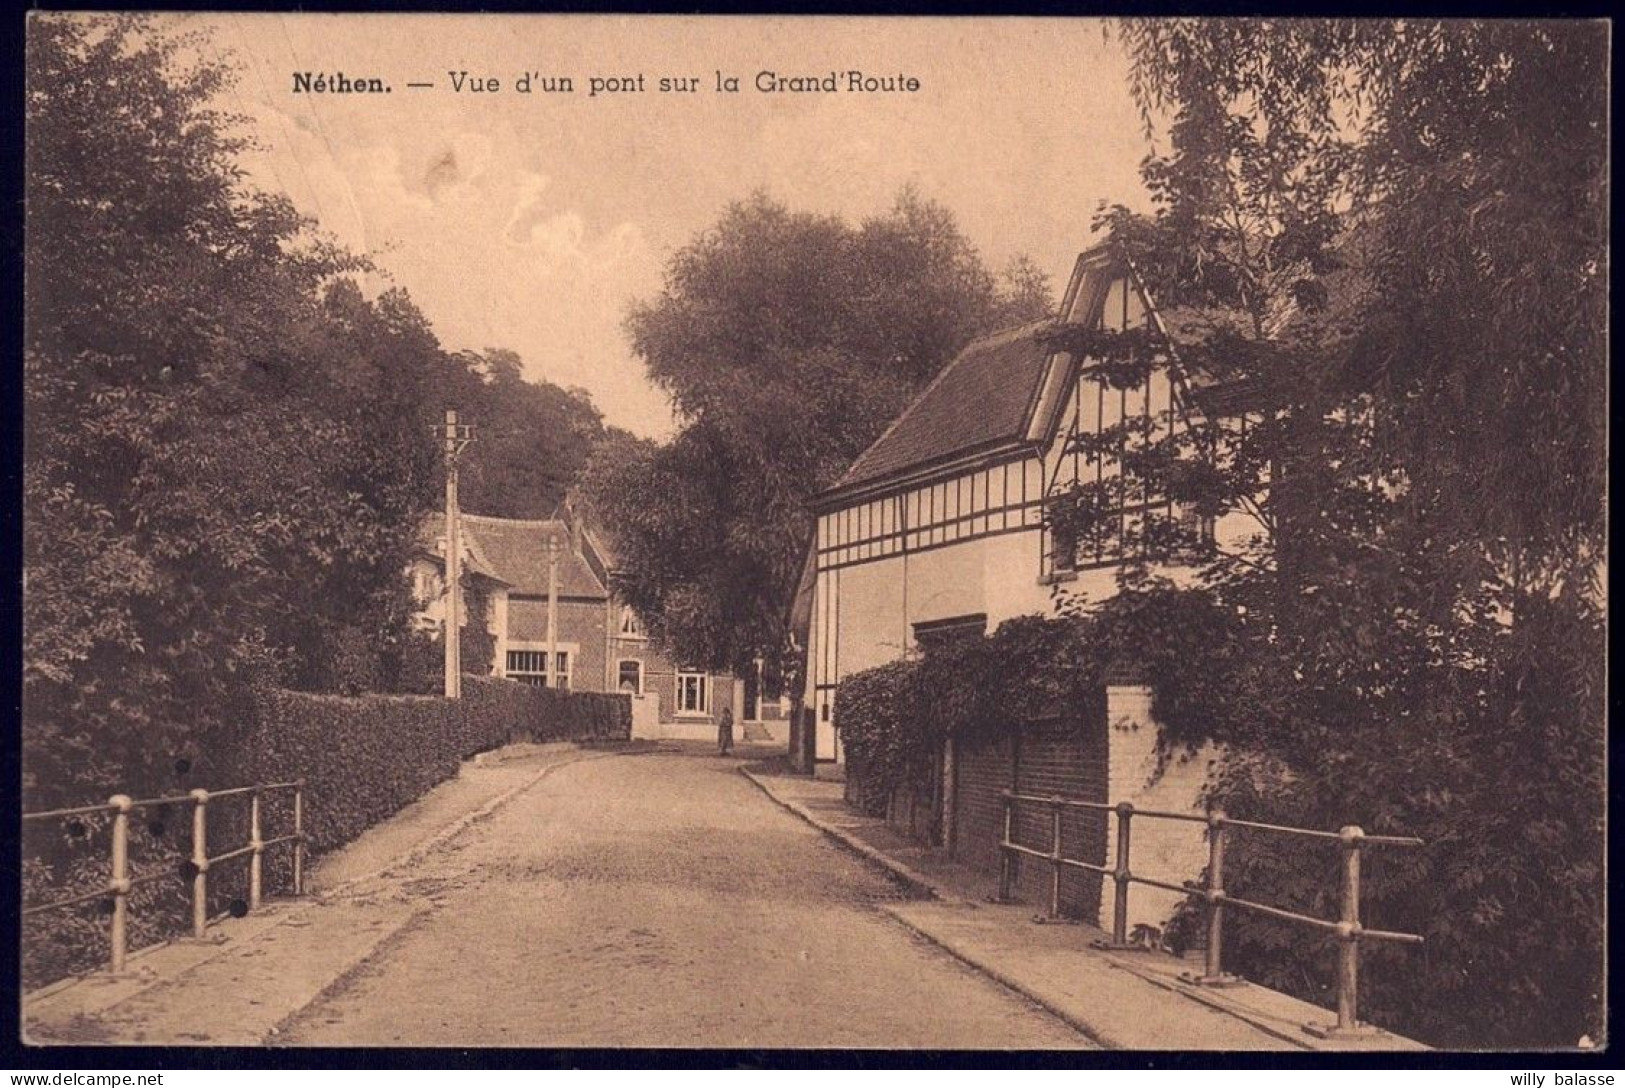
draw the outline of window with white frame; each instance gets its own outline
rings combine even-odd
[[[709,686],[707,674],[701,672],[679,671],[676,675],[676,712],[680,714],[701,715],[709,713]]]
[[[622,659],[618,665],[618,673],[617,690],[635,695],[643,695],[643,662],[633,659]]]
[[[554,656],[554,668],[550,672],[547,667],[547,654],[545,650],[509,650],[507,654],[507,665],[506,674],[510,679],[537,686],[547,686],[569,689],[571,685],[571,655],[569,651],[557,651]]]
[[[620,620],[620,637],[624,638],[643,639],[647,637],[640,620],[630,606],[622,606]]]

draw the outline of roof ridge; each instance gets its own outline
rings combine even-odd
[[[538,528],[556,526],[562,526],[566,524],[563,519],[556,518],[544,519],[519,519],[490,515],[481,515],[459,512],[460,520],[475,522],[491,525],[511,526],[531,528]]]
[[[1045,326],[1058,323],[1055,316],[1046,316],[1017,325],[1009,326],[978,336],[967,342],[960,355],[974,347],[986,347],[999,346],[1016,341],[1023,335]]]

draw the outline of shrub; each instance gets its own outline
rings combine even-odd
[[[563,691],[486,678],[471,682],[465,679],[465,697],[477,689],[483,692],[482,698],[499,699],[505,712],[511,716],[509,739],[538,742],[560,740],[593,741],[628,741],[631,735],[631,701],[625,694]]]

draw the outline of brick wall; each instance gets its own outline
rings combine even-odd
[[[579,653],[576,661],[572,663],[572,685],[575,690],[600,692],[609,690],[605,684],[605,663],[606,653],[605,630],[606,617],[603,602],[581,602],[567,601],[560,604],[560,629],[572,630],[572,640],[579,642]]]
[[[1063,796],[1110,804],[1127,801],[1142,809],[1202,813],[1202,791],[1217,751],[1206,747],[1188,759],[1175,759],[1157,775],[1157,726],[1151,715],[1151,689],[1145,685],[1119,684],[1106,689],[1105,716],[1086,720],[1059,718],[1025,725],[1012,734],[957,750],[954,773],[953,857],[994,877],[999,871],[1004,816],[1001,793],[1012,788],[1023,794]],[[1195,823],[1141,818],[1132,823],[1132,869],[1139,874],[1172,882],[1198,879],[1208,857],[1204,826]],[[1108,867],[1115,864],[1115,818],[1104,812],[1066,808],[1061,817],[1063,855]],[[1109,928],[1113,883],[1097,874],[1068,867],[1061,874],[1060,913]],[[925,843],[931,842],[933,791],[923,786],[916,791],[898,789],[886,813],[891,825]],[[1038,910],[1049,910],[1052,867],[1042,858],[1017,856],[1012,895]],[[1029,803],[1018,807],[1012,831],[1016,843],[1048,853],[1053,844],[1053,810],[1047,805]],[[1182,896],[1137,884],[1131,888],[1128,929],[1143,923],[1163,928]]]
[[[556,631],[558,642],[575,645],[575,654],[571,666],[571,684],[575,691],[605,691],[605,631],[606,615],[604,602],[564,599],[559,601],[559,613]],[[509,599],[509,638],[511,642],[543,643],[547,636],[547,600]]]
[[[684,715],[680,720],[675,713],[676,699],[676,670],[666,658],[652,652],[643,653],[645,694],[659,696],[660,722],[671,723],[678,720],[703,723],[715,721],[724,707],[733,708],[737,683],[733,677],[727,675],[709,674],[709,711],[703,716]],[[738,729],[739,710],[735,707],[736,739],[740,736]],[[624,646],[620,656],[628,658],[639,655],[625,651]]]
[[[1113,802],[1129,801],[1138,808],[1199,813],[1204,812],[1201,795],[1210,768],[1218,753],[1207,746],[1188,759],[1177,759],[1165,767],[1155,783],[1157,726],[1151,714],[1152,690],[1148,685],[1111,686],[1107,690],[1107,716],[1110,751],[1109,791]],[[1171,882],[1198,879],[1207,862],[1206,828],[1201,824],[1139,817],[1131,822],[1130,868],[1137,874]],[[1182,896],[1177,893],[1135,884],[1130,889],[1128,930],[1141,923],[1163,928]],[[1111,891],[1108,886],[1104,915],[1109,924]],[[1115,825],[1110,854],[1115,866]]]
[[[1000,793],[1013,785],[1012,740],[1006,736],[974,748],[962,746],[956,755],[954,858],[988,872],[997,873],[1000,862],[998,845],[1003,831],[1003,809]]]
[[[1027,725],[1022,731],[1015,754],[1017,791],[1024,794],[1058,795],[1096,802],[1107,802],[1107,745],[1103,723],[1056,719]],[[1105,863],[1106,815],[1089,810],[1066,808],[1061,813],[1062,855],[1098,864]],[[1093,923],[1099,920],[1100,875],[1066,867],[1061,872],[1060,901],[1061,914]],[[1049,852],[1054,841],[1053,808],[1029,803],[1018,806],[1013,832],[1015,843]],[[1025,902],[1047,909],[1050,901],[1053,867],[1037,858],[1023,857],[1018,861],[1014,894]]]
[[[1102,723],[1059,719],[1026,724],[1016,734],[962,749],[957,753],[955,772],[954,857],[993,876],[999,871],[1004,819],[1002,792],[1013,788],[1022,793],[1106,801],[1108,768],[1105,731]],[[1063,855],[1103,865],[1106,851],[1106,814],[1077,809],[1064,809],[1061,821]],[[1062,915],[1097,922],[1101,880],[1098,875],[1067,867],[1061,874],[1060,903]],[[1050,903],[1052,867],[1040,859],[1023,857],[1015,862],[1013,895],[1047,912]],[[1050,807],[1030,804],[1018,805],[1011,830],[1015,843],[1047,852],[1052,848],[1053,816]]]

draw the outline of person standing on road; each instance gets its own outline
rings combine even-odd
[[[719,755],[724,756],[730,755],[733,744],[733,719],[731,707],[724,707],[721,712],[718,723],[718,741]]]

